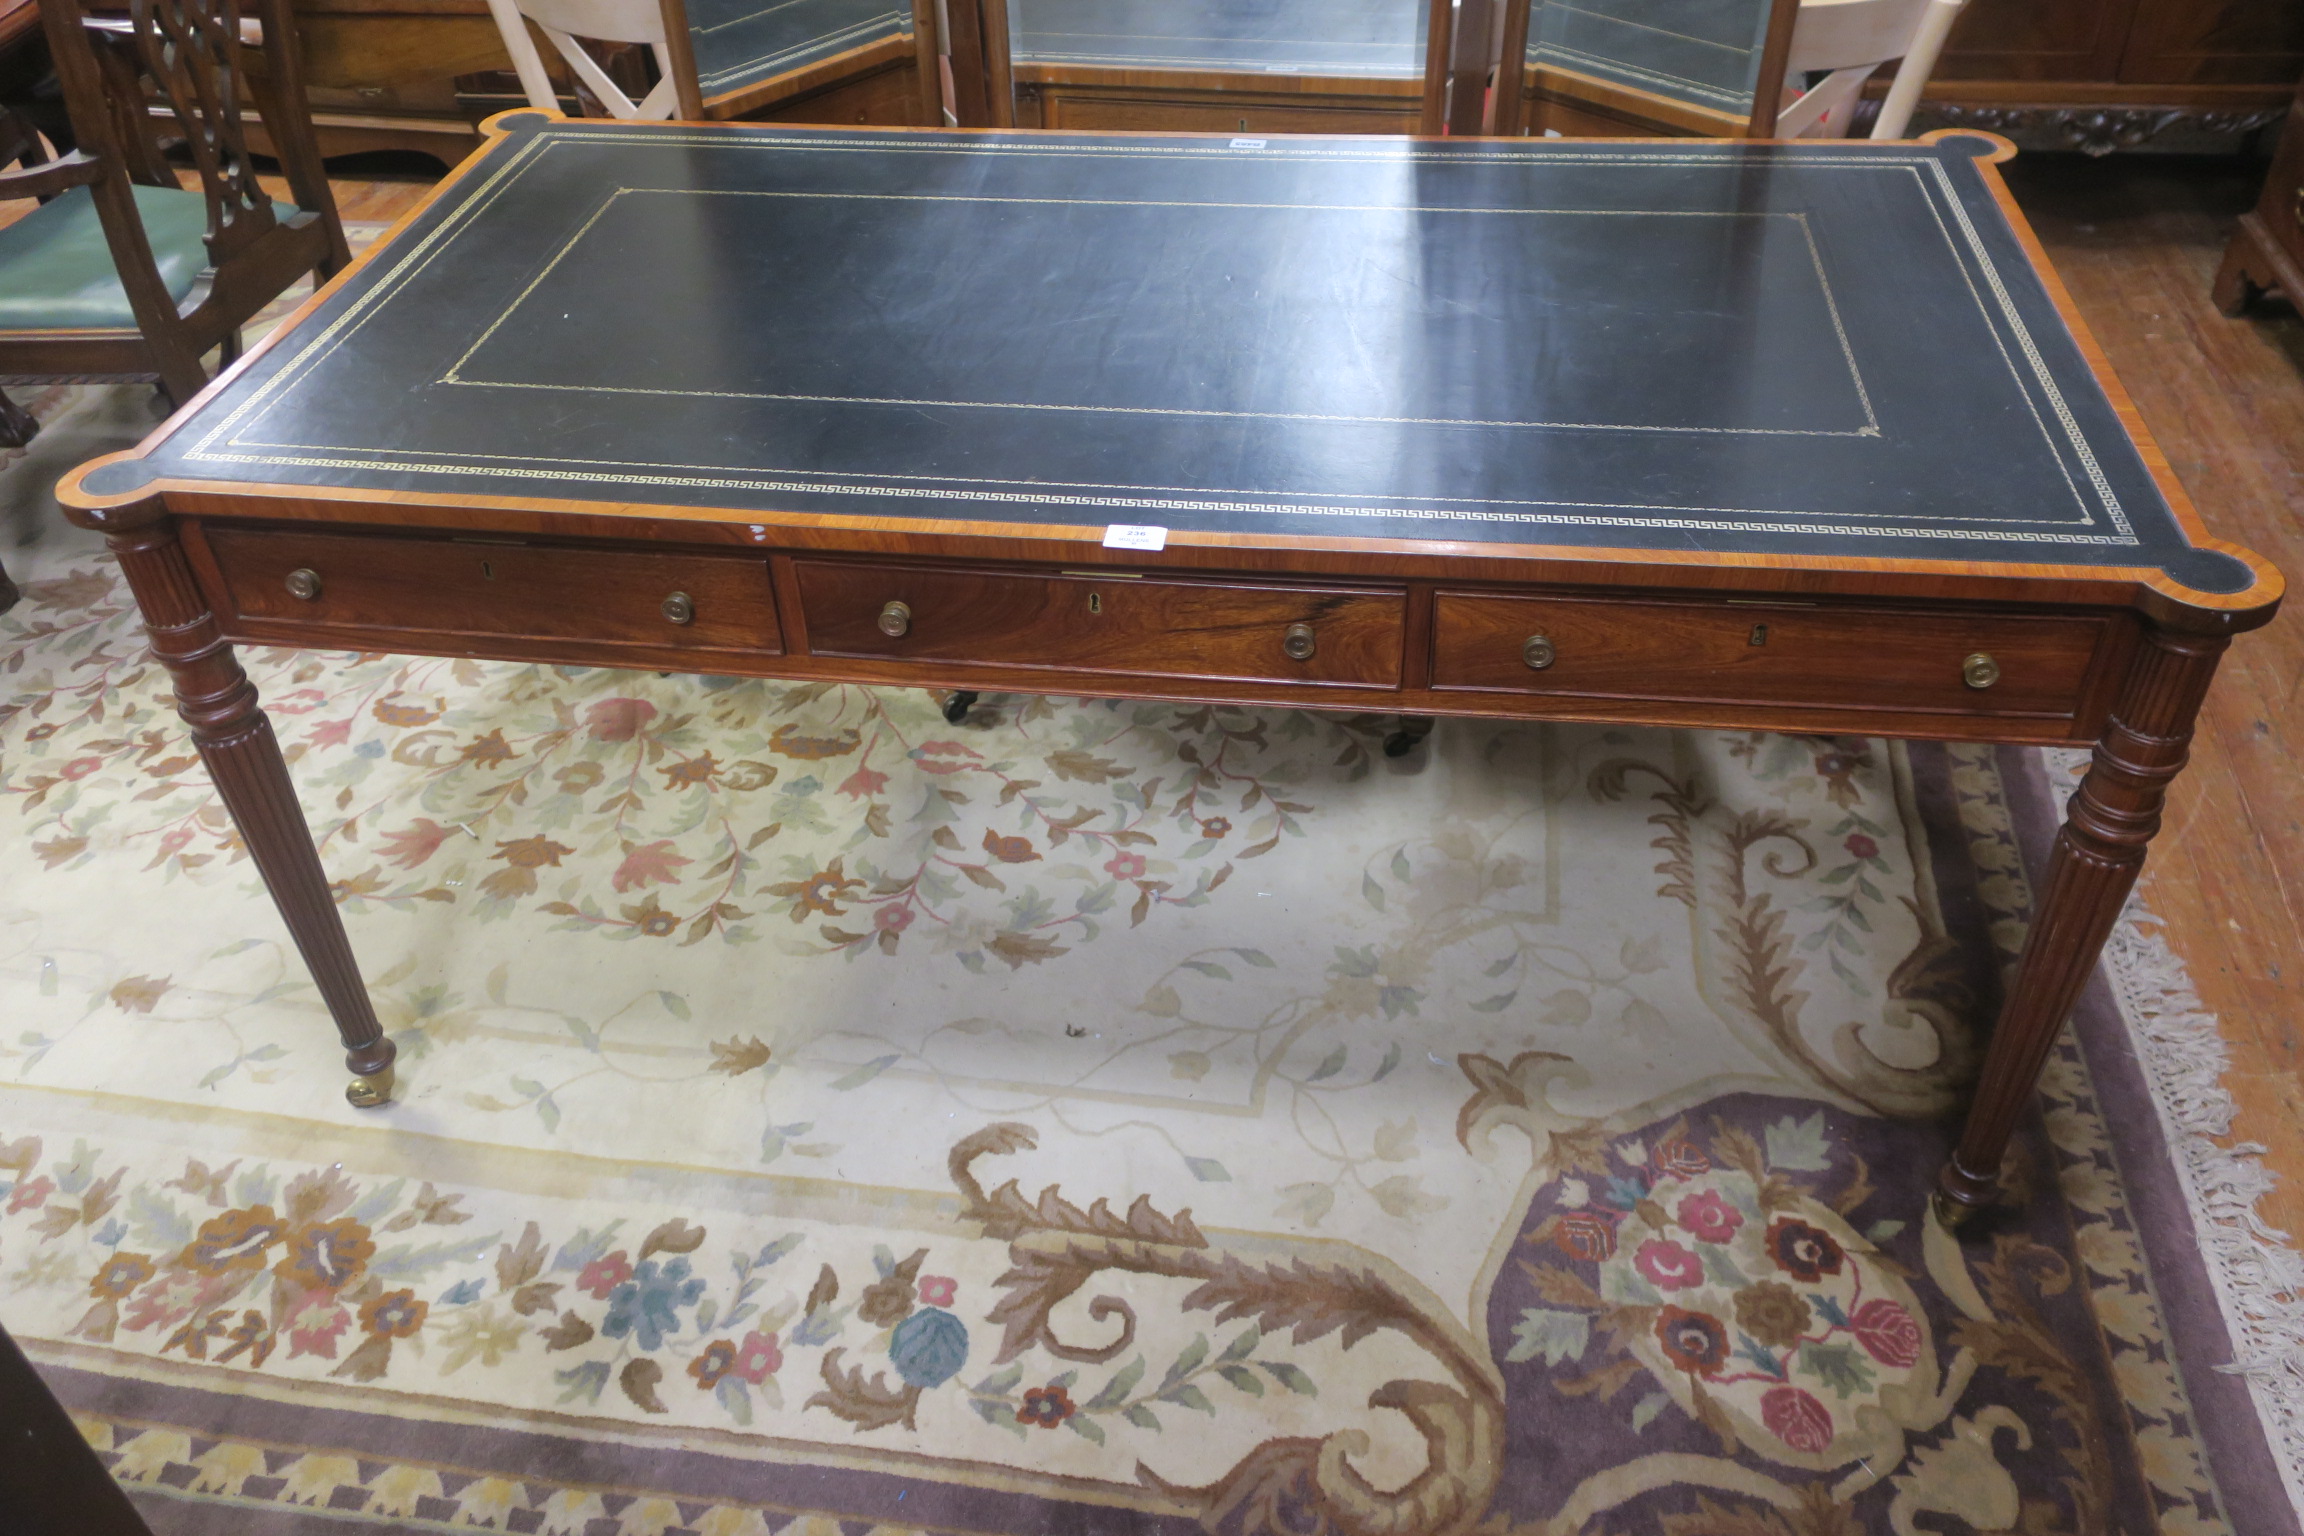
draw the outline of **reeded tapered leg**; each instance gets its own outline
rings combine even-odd
[[[2227,638],[2150,631],[2058,836],[2015,979],[1989,1045],[1960,1143],[1939,1176],[1938,1214],[1954,1224],[1996,1197],[2003,1155],[2053,1041],[2079,998],[2143,865],[2147,845],[2158,831],[2167,790],[2187,760],[2195,719]]]
[[[387,1103],[393,1084],[394,1045],[383,1037],[273,732],[251,684],[205,603],[170,519],[152,510],[106,514],[100,522],[143,613],[154,652],[172,675],[179,711],[343,1039],[354,1080],[346,1095],[358,1107]]]

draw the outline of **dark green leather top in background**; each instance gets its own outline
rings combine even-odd
[[[1647,548],[2164,567],[2201,591],[2240,590],[2245,568],[2188,544],[1971,160],[1985,140],[1936,144],[1176,139],[1048,134],[942,135],[524,120],[342,291],[160,442],[147,460],[94,471],[87,489],[112,495],[152,475],[873,515]]]
[[[812,65],[883,38],[911,35],[910,4],[885,0],[688,0],[687,13],[701,91],[706,98],[730,94],[750,85]]]
[[[1527,43],[1530,65],[1551,65],[1733,116],[1749,116],[1771,9],[1770,0],[1536,0]]]
[[[1426,24],[1424,0],[1008,0],[1012,53],[1017,62],[1156,70],[1419,78],[1422,74]]]

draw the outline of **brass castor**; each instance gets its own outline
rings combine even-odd
[[[1955,1232],[1973,1216],[1979,1208],[1954,1200],[1940,1189],[1931,1193],[1931,1210],[1933,1215],[1947,1230]]]
[[[979,698],[979,692],[970,690],[959,690],[947,694],[941,711],[949,724],[958,725],[962,723]]]
[[[1403,716],[1398,719],[1396,728],[1383,739],[1382,749],[1387,758],[1401,758],[1416,749],[1432,732],[1436,721],[1430,717]]]
[[[347,1086],[345,1092],[348,1102],[356,1108],[369,1109],[383,1107],[390,1102],[396,1079],[394,1067],[388,1066],[377,1073],[355,1077]]]

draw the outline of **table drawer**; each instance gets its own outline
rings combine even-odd
[[[601,644],[775,653],[781,649],[768,560],[764,556],[666,553],[431,538],[209,527],[204,539],[224,580],[232,610],[242,619],[372,631],[579,640]]]
[[[1288,681],[1315,684],[1397,687],[1401,676],[1406,594],[1398,590],[1141,578],[1085,573],[1047,574],[803,560],[794,564],[810,651],[821,656],[1015,666],[1100,674]]]
[[[1927,613],[1886,610],[1442,593],[1435,599],[1434,689],[1785,706],[1845,706],[1972,715],[2070,716],[2081,708],[2109,619]]]

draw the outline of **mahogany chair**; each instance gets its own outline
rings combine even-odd
[[[69,154],[0,172],[0,200],[39,198],[42,205],[0,231],[0,381],[152,381],[178,406],[207,382],[202,357],[218,348],[227,364],[238,355],[239,327],[306,273],[323,280],[346,264],[349,254],[313,137],[287,0],[131,0],[126,18],[86,16],[78,0],[41,0],[47,40],[79,147]],[[277,205],[259,186],[244,130],[243,95],[252,102],[291,186],[296,206]],[[30,435],[30,419],[18,412],[0,421],[0,444],[19,445]],[[166,153],[176,146],[187,156],[199,189],[186,191]]]

